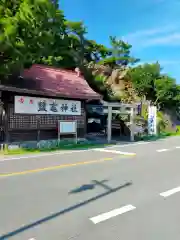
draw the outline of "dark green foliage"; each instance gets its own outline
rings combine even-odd
[[[140,60],[131,56],[131,50],[132,46],[130,44],[111,36],[110,39],[110,47],[105,46],[87,38],[86,34],[87,30],[83,22],[73,22],[66,19],[63,12],[59,8],[57,0],[0,0],[0,77],[1,81],[8,81],[9,76],[15,75],[19,75],[20,71],[30,66],[35,63],[39,63],[52,66],[74,70],[77,66],[91,87],[96,91],[102,94],[105,99],[112,99],[115,95],[112,90],[112,84],[122,82],[121,74],[124,70],[128,70],[125,79],[126,86],[132,86],[139,98],[149,100],[155,104],[160,108],[174,108],[180,112],[180,88],[172,78],[166,75],[161,75],[161,68],[158,63],[150,64],[146,64],[134,67],[134,64]],[[114,70],[118,70],[120,74],[113,76]],[[108,80],[113,80],[110,84]]]

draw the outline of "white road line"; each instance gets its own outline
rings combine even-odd
[[[160,196],[165,197],[167,197],[174,194],[178,192],[180,192],[180,187],[178,187],[173,189],[172,189],[162,193],[160,193]]]
[[[141,142],[136,142],[132,143],[134,142],[128,144],[124,144],[120,145],[122,144],[117,144],[112,146],[108,146],[105,148],[112,148],[123,147],[121,148],[125,147],[129,147],[141,145],[151,144],[154,143],[153,141],[139,141]],[[167,141],[172,138],[180,138],[180,136],[168,136],[170,137],[160,139],[156,141],[155,143],[157,143],[163,141]]]
[[[101,149],[93,149],[94,151],[107,152],[112,153],[125,155],[132,156],[137,155],[135,153],[125,152],[115,150]]]
[[[90,218],[91,221],[95,224],[99,223],[114,217],[119,215],[133,210],[137,208],[131,205],[126,205],[126,206],[116,209],[113,210],[109,212],[105,213],[102,214],[95,217]]]
[[[179,149],[180,149],[180,146],[177,146],[174,148]]]
[[[78,150],[63,152],[57,151],[59,152],[49,153],[40,153],[37,155],[22,156],[16,157],[12,157],[0,159],[0,162],[15,160],[27,159],[36,158],[44,157],[49,156],[60,155],[67,154],[78,153],[87,151],[91,151],[88,149],[86,150]]]
[[[124,147],[130,147],[139,145],[143,145],[151,143],[152,142],[147,142],[141,141],[143,142],[136,142],[138,143],[134,142],[136,143],[122,144],[123,145],[119,144],[111,146],[107,146],[107,148],[111,148]]]
[[[160,149],[155,151],[159,152],[164,152],[170,150],[168,149]]]

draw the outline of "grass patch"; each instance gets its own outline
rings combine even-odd
[[[79,143],[77,144],[60,145],[58,146],[48,148],[32,149],[21,148],[17,149],[7,149],[2,152],[5,155],[15,155],[26,154],[30,154],[46,152],[50,152],[66,150],[81,150],[97,148],[103,148],[110,145],[111,144],[94,144],[88,143],[90,144],[84,143]]]
[[[83,149],[81,150],[85,149],[98,148],[102,148],[106,146],[108,146],[108,144],[70,144],[66,145],[62,145],[58,147],[55,147],[50,149],[44,148],[45,149],[40,149],[40,152],[48,151],[63,150],[74,150]]]
[[[139,141],[155,141],[161,139],[166,138],[170,136],[180,136],[180,132],[179,131],[177,132],[164,132],[163,134],[163,132],[159,134],[150,136],[148,135],[141,136],[137,136],[136,140]]]
[[[41,151],[37,149],[28,149],[18,148],[20,149],[16,149],[6,150],[2,151],[1,153],[5,155],[16,155],[25,154],[38,153]]]

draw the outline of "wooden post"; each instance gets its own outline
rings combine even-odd
[[[130,116],[130,139],[133,143],[134,139],[134,106],[131,107]]]
[[[108,106],[108,115],[107,130],[107,139],[109,144],[111,141],[111,139],[112,135],[111,137],[112,133],[112,106]]]
[[[75,143],[77,144],[78,143],[78,139],[77,126],[77,119],[76,122],[76,126],[75,139]]]
[[[120,124],[120,137],[122,137],[122,130],[121,121]],[[119,110],[119,116],[122,111],[122,107],[120,107]],[[119,117],[118,120],[120,121]]]
[[[58,145],[60,142],[60,120],[58,120]]]
[[[9,103],[5,102],[4,107],[4,128],[5,132],[4,130],[5,134],[5,144],[7,148],[7,146],[9,141],[9,137],[8,124],[8,104]]]
[[[41,141],[40,140],[40,118],[41,117],[37,116],[37,142]]]
[[[87,111],[87,105],[84,101],[83,105],[84,111],[84,134],[83,132],[84,136],[82,137],[85,137],[87,133],[87,126],[88,122]],[[81,137],[81,136],[80,135],[80,137]]]

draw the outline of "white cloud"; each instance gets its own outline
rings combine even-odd
[[[164,27],[152,28],[146,29],[139,31],[134,32],[127,35],[122,38],[125,41],[129,42],[134,47],[137,49],[138,48],[142,48],[150,46],[161,45],[180,45],[180,25],[176,24],[177,25],[168,25]]]
[[[149,40],[147,40],[146,44],[145,42],[145,46],[159,45],[163,46],[161,45],[172,45],[170,46],[176,45],[180,45],[180,33],[176,32],[174,32],[174,33],[163,36],[159,36],[151,39]]]
[[[171,31],[178,29],[174,26],[170,25],[169,26],[156,28],[153,28],[141,30],[131,33],[123,37],[123,39],[128,40],[128,42],[131,38],[131,40],[135,39],[134,40],[141,38],[143,38],[156,35],[156,34],[160,34],[169,32],[173,32]]]

